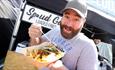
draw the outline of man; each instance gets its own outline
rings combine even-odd
[[[48,37],[48,40],[54,43],[58,46],[58,48],[62,49],[66,53],[63,58],[59,61],[52,63],[48,66],[50,70],[97,70],[97,61],[98,63],[97,54],[98,56],[97,51],[94,42],[83,34],[83,33],[79,32],[81,31],[86,20],[87,10],[85,3],[83,3],[83,1],[82,0],[75,0],[73,1],[68,2],[66,6],[62,12],[63,12],[63,15],[60,23],[60,27],[57,27],[51,30],[45,34],[46,35],[41,36],[42,34],[41,27],[38,28],[37,26],[33,25],[31,25],[30,29],[29,27],[30,44],[30,45],[34,45],[39,44],[42,42],[47,40]],[[57,67],[58,63],[62,65],[59,68],[58,65]]]

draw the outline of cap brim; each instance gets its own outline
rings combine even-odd
[[[85,16],[78,10],[74,8],[69,7],[64,9],[60,12],[64,13],[66,10],[71,9],[75,11],[75,12],[79,14],[80,17],[85,18]]]

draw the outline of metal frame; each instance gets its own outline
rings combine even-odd
[[[20,10],[19,16],[18,16],[15,24],[13,33],[11,39],[9,47],[9,50],[12,50],[13,48],[14,43],[16,39],[17,33],[21,22],[24,10],[27,2],[25,1],[27,0],[24,0]]]

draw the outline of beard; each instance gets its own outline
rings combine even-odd
[[[75,29],[71,27],[60,23],[60,25],[61,35],[66,39],[71,39],[75,36],[82,30],[82,26],[78,29],[75,30]]]

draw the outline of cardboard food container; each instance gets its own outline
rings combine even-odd
[[[32,59],[32,64],[39,68],[40,69],[44,67],[48,67],[46,66],[51,63],[56,61],[57,60],[58,60],[64,56],[64,52],[63,52],[57,48],[56,47],[55,45],[48,42],[45,42],[39,45],[36,45],[25,48],[25,54],[24,55]]]

